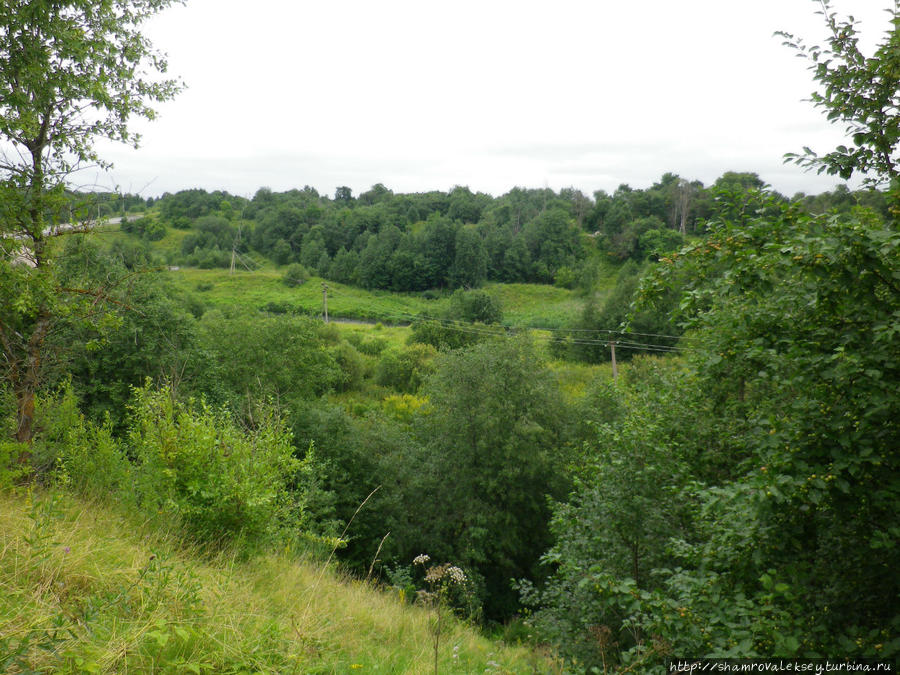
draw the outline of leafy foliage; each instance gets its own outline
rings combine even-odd
[[[692,383],[680,365],[644,358],[633,361],[623,386],[604,385],[592,398],[593,438],[586,442],[578,462],[576,489],[568,501],[555,506],[551,527],[556,541],[543,560],[553,571],[546,585],[539,590],[527,583],[521,585],[525,601],[541,606],[532,623],[562,648],[563,652],[586,668],[629,664],[655,653],[639,599],[642,593],[650,597],[660,589],[660,569],[675,563],[667,542],[672,538],[690,538],[694,497],[690,486],[703,477],[694,443],[706,436],[697,422],[697,408],[678,392]],[[696,426],[688,430],[684,424],[685,417],[690,415]]]
[[[29,265],[14,265],[5,252],[0,263],[0,340],[5,366],[2,376],[10,383],[17,400],[17,441],[30,441],[33,435],[34,397],[43,374],[41,367],[45,341],[56,319],[70,311],[67,301],[73,289],[63,290],[55,281],[48,239],[61,233],[59,229],[48,230],[48,226],[62,224],[69,205],[65,195],[65,181],[83,164],[103,164],[94,147],[99,138],[136,145],[139,137],[128,132],[128,121],[134,117],[153,118],[151,103],[171,99],[180,88],[176,81],[157,78],[167,65],[138,30],[155,13],[171,4],[173,0],[113,0],[99,4],[86,0],[69,0],[53,3],[12,0],[0,5],[0,138],[9,148],[0,160],[0,234],[4,251],[15,251],[25,246],[24,256]]]
[[[446,313],[447,318],[482,324],[497,324],[502,323],[503,315],[501,304],[495,296],[483,290],[470,290],[466,291],[459,289],[451,296],[448,309]]]
[[[342,381],[342,376],[334,355],[326,349],[316,330],[316,322],[305,317],[277,316],[246,313],[227,318],[219,312],[207,312],[199,323],[200,347],[198,358],[190,363],[185,375],[189,380],[190,386],[237,410],[241,409],[249,396],[254,400],[264,400],[267,396],[290,400],[315,396],[330,390]]]
[[[819,0],[829,33],[826,46],[809,45],[803,40],[785,32],[777,33],[785,38],[785,43],[811,62],[810,68],[821,89],[812,93],[811,99],[815,106],[823,109],[829,121],[844,124],[847,136],[853,140],[853,147],[839,145],[835,150],[820,156],[806,146],[802,154],[790,153],[785,156],[787,161],[848,179],[856,172],[863,174],[869,184],[883,183],[899,177],[897,148],[900,137],[900,7],[896,2],[890,11],[892,27],[872,56],[865,56],[860,47],[854,18],[842,19],[832,10],[828,0]]]
[[[282,282],[289,287],[296,287],[301,285],[309,279],[309,274],[305,267],[298,263],[293,263],[288,265],[282,278]]]
[[[148,378],[176,380],[180,375],[191,351],[198,344],[195,320],[185,309],[186,299],[175,291],[166,277],[138,262],[131,270],[124,259],[111,250],[105,250],[87,236],[76,235],[69,238],[57,268],[57,274],[61,284],[72,288],[106,286],[108,307],[101,321],[86,321],[78,316],[66,318],[48,338],[49,351],[65,359],[66,370],[79,397],[84,411],[95,421],[102,421],[107,415],[117,428],[121,429],[132,388],[139,386]]]
[[[390,350],[383,352],[376,368],[375,379],[379,385],[392,387],[401,393],[414,394],[434,369],[433,362],[434,358],[437,354],[437,350],[429,344],[413,343],[398,351]]]
[[[271,412],[261,411],[252,430],[242,431],[224,414],[201,404],[196,410],[175,401],[169,388],[154,390],[147,387],[135,391],[128,443],[137,463],[135,482],[138,500],[147,510],[163,509],[176,516],[197,538],[206,542],[219,543],[239,538],[253,545],[271,539],[283,527],[302,528],[302,515],[295,511],[288,488],[298,470],[289,434]]]
[[[415,539],[404,543],[408,551],[426,549],[455,562],[481,578],[485,615],[493,619],[507,616],[517,603],[509,581],[522,576],[534,577],[543,544],[547,541],[548,495],[559,496],[564,482],[559,469],[565,462],[566,425],[560,399],[549,372],[541,368],[533,347],[526,341],[488,341],[462,351],[445,354],[424,389],[431,406],[414,424],[422,446],[412,466],[416,480],[408,497],[414,503]]]

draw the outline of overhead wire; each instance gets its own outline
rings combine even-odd
[[[592,339],[588,337],[568,337],[568,343],[581,345],[609,347],[612,341],[616,347],[632,350],[651,351],[665,353],[675,353],[685,351],[688,347],[657,343],[647,340],[634,339],[627,336],[652,337],[675,340],[681,340],[684,336],[680,336],[605,329],[534,328],[529,330],[539,331],[535,338],[544,341],[552,341],[557,333],[604,333],[610,337],[602,339]],[[506,337],[505,333],[521,331],[523,327],[506,324],[477,325],[461,320],[417,314],[397,310],[381,314],[384,317],[406,323],[424,320],[439,322],[446,329],[472,334]],[[329,289],[329,294],[340,297],[341,293]],[[551,335],[541,335],[542,331]]]
[[[586,337],[573,337],[568,339],[571,344],[592,345],[608,345],[611,340],[618,346],[631,349],[650,349],[658,351],[683,351],[686,347],[655,343],[651,341],[643,341],[627,337],[632,335],[664,338],[678,340],[678,336],[646,334],[626,331],[617,331],[609,329],[575,329],[579,332],[604,333],[610,336],[623,336],[618,338],[594,339]],[[491,330],[485,325],[486,330],[480,330],[467,322],[458,320],[438,317],[426,317],[400,312],[387,313],[384,316],[406,320],[427,320],[436,321],[446,328],[462,330],[466,332],[478,332],[494,335],[500,334],[495,330]],[[549,340],[554,339],[554,334],[569,332],[569,329],[549,329],[537,328],[529,330],[551,333],[547,336],[538,334],[538,339]],[[495,324],[499,328],[508,331],[522,331],[522,327],[503,324]]]
[[[502,337],[510,337],[509,333],[513,333],[523,330],[537,331],[535,338],[542,341],[550,341],[554,340],[554,335],[541,335],[542,332],[553,332],[553,330],[533,329],[497,324],[497,329],[492,329],[490,325],[479,326],[458,320],[443,318],[426,318],[440,324],[446,329],[466,333]],[[681,352],[688,348],[678,346],[624,339],[605,339],[575,338],[569,340],[570,343],[579,345],[609,347],[612,341],[616,347],[627,349],[671,353]],[[412,317],[418,320],[426,317],[401,313],[388,313],[383,316],[406,319]]]

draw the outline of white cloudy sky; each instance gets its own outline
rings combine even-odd
[[[141,150],[103,145],[103,153],[116,167],[98,182],[149,196],[196,186],[250,196],[262,185],[278,191],[308,185],[330,195],[341,184],[359,193],[378,181],[399,192],[447,189],[458,184],[497,195],[515,186],[614,190],[621,182],[646,188],[668,170],[708,184],[726,170],[754,171],[783,193],[829,190],[837,181],[782,164],[781,155],[805,145],[828,150],[842,138],[805,99],[813,87],[806,65],[772,34],[781,29],[819,40],[824,29],[812,0],[457,0],[451,3],[428,0],[190,0],[157,16],[145,31],[188,87],[178,98],[160,107],[157,121],[134,125],[144,134]],[[888,26],[884,10],[892,0],[834,0],[835,8],[854,12],[872,46]]]

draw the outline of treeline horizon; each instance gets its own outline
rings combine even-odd
[[[207,268],[230,266],[236,253],[257,252],[279,265],[299,263],[308,271],[326,279],[367,288],[410,292],[480,286],[484,281],[541,283],[588,290],[592,284],[590,259],[597,253],[614,261],[657,259],[662,254],[682,247],[693,237],[705,234],[707,221],[722,216],[720,202],[734,204],[734,194],[765,189],[779,201],[799,203],[813,215],[834,210],[845,214],[855,206],[868,206],[884,217],[887,213],[883,194],[876,190],[851,191],[845,185],[818,195],[796,195],[791,199],[770,190],[756,173],[726,172],[709,187],[668,172],[646,190],[622,184],[611,194],[599,189],[591,197],[576,189],[515,188],[497,198],[459,185],[446,192],[395,193],[380,183],[355,197],[349,187],[339,187],[331,198],[308,186],[279,193],[263,187],[250,199],[221,191],[190,189],[145,200],[135,195],[107,195],[106,215],[155,207],[155,215],[122,225],[125,230],[149,240],[160,240],[169,228],[192,230],[169,263]]]

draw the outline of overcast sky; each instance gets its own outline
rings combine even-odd
[[[457,0],[190,0],[157,16],[145,31],[157,48],[169,54],[170,74],[180,76],[188,87],[178,98],[159,107],[159,119],[132,125],[144,135],[140,150],[103,144],[101,153],[116,164],[111,174],[92,177],[104,186],[151,196],[196,187],[250,196],[262,185],[278,191],[309,185],[330,196],[342,184],[360,193],[379,181],[397,192],[447,190],[458,184],[499,196],[515,186],[614,190],[621,183],[647,188],[667,170],[709,184],[726,170],[754,171],[781,193],[821,192],[838,182],[781,163],[783,154],[803,147],[828,150],[843,139],[805,99],[814,88],[806,64],[772,34],[781,29],[818,41],[825,31],[812,0]],[[854,12],[871,48],[888,27],[885,10],[892,0],[835,0],[834,7]]]

